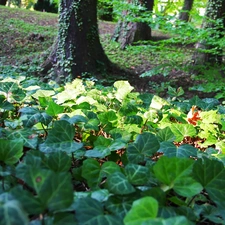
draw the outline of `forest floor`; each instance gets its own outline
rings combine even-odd
[[[0,22],[2,25],[0,29],[0,64],[14,65],[15,66],[21,63],[32,61],[38,55],[42,52],[47,50],[52,44],[57,33],[57,14],[44,13],[26,10],[22,10],[0,7]],[[176,88],[183,87],[185,94],[185,98],[190,98],[196,95],[200,97],[213,97],[216,93],[207,93],[209,94],[189,90],[189,88],[193,86],[193,81],[190,74],[178,69],[172,68],[166,76],[159,73],[150,77],[141,78],[140,75],[154,68],[155,65],[152,62],[152,57],[163,63],[163,59],[157,59],[157,52],[150,57],[148,57],[149,53],[143,55],[142,50],[133,50],[132,54],[130,55],[130,50],[119,50],[115,53],[112,46],[108,47],[106,43],[110,43],[110,36],[114,33],[115,23],[100,21],[99,24],[99,32],[103,41],[103,46],[106,50],[106,54],[109,54],[109,58],[116,62],[120,62],[119,66],[123,65],[123,60],[128,61],[128,65],[120,70],[115,71],[116,75],[114,75],[112,70],[112,79],[127,79],[136,90],[141,92],[145,91],[154,93],[157,88],[158,87],[162,89],[164,84],[169,84]],[[159,41],[170,38],[168,34],[164,34],[159,31],[152,31],[153,41]],[[162,98],[166,96],[167,92],[166,85],[165,88],[158,93]],[[193,46],[189,46],[190,49],[183,49],[182,52],[187,50],[187,54],[193,51]],[[132,55],[134,51],[137,52],[133,55]],[[139,45],[135,48],[138,49]]]

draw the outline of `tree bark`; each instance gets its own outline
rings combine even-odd
[[[223,53],[223,51],[221,47],[217,44],[212,43],[212,40],[217,40],[224,37],[225,25],[225,0],[209,0],[208,3],[205,15],[205,19],[203,21],[202,25],[202,29],[209,29],[211,32],[209,36],[211,41],[209,45],[206,39],[201,41],[196,44],[196,50],[193,56],[193,59],[194,65],[201,65],[210,64],[208,65],[220,64],[222,63]],[[221,19],[222,19],[222,21],[221,26],[217,27],[216,20]],[[212,49],[216,49],[216,53],[212,53]]]
[[[109,60],[105,54],[103,49],[100,43],[98,30],[97,17],[97,0],[61,0],[59,12],[59,28],[57,40],[52,48],[51,53],[46,62],[42,65],[44,73],[55,65],[55,73],[60,76],[67,77],[68,80],[71,80],[85,73],[97,73],[101,70],[107,69],[111,64]]]
[[[127,15],[131,14],[130,13],[129,11],[124,11],[122,16],[124,20],[119,21],[115,29],[112,39],[119,42],[121,45],[121,49],[123,49],[128,45],[130,45],[137,41],[150,40],[151,38],[151,28],[148,24],[140,22],[131,22],[126,20]],[[147,12],[148,11],[152,12],[154,4],[154,0],[138,0],[138,3],[145,7]],[[137,1],[132,0],[128,0],[128,4],[132,3],[133,5]]]
[[[184,4],[181,11],[179,15],[179,20],[180,20],[188,22],[190,17],[190,12],[192,8],[194,1],[195,0],[185,0],[184,3]]]
[[[7,2],[7,0],[0,0],[0,5],[1,5],[5,6]]]

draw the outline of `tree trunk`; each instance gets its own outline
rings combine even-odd
[[[1,5],[5,6],[7,2],[7,0],[0,0],[0,5]]]
[[[192,8],[194,1],[195,0],[185,0],[184,3],[184,4],[181,11],[179,15],[179,20],[180,20],[188,22],[190,17],[190,12]]]
[[[194,65],[199,65],[210,64],[208,65],[220,64],[222,63],[223,53],[223,51],[217,43],[213,44],[213,40],[214,42],[217,38],[217,42],[219,38],[224,38],[225,24],[225,0],[209,0],[208,3],[205,15],[206,18],[203,21],[202,25],[202,29],[209,29],[210,33],[209,36],[210,40],[210,44],[209,44],[206,39],[201,41],[196,44],[196,50],[193,56],[193,59]],[[215,21],[219,19],[223,20],[220,27],[219,28]],[[212,54],[212,50],[216,50],[216,52]]]
[[[145,40],[150,40],[151,38],[151,29],[149,25],[145,23],[139,22],[131,22],[126,20],[127,15],[131,14],[130,13],[129,11],[124,11],[122,16],[124,20],[119,21],[114,32],[112,39],[119,42],[121,44],[121,48],[123,49],[128,45],[132,44],[135,42]],[[145,7],[147,11],[148,11],[152,12],[154,4],[154,0],[149,0],[141,1],[143,0],[138,0],[138,3]],[[132,0],[128,0],[128,4],[129,3],[135,4],[136,1]]]
[[[55,65],[55,71],[59,76],[63,75],[65,78],[66,76],[69,81],[85,73],[96,73],[104,69],[107,69],[111,64],[109,60],[105,54],[103,49],[100,43],[98,30],[97,17],[97,0],[61,0],[59,14],[59,28],[57,40],[52,48],[51,53],[47,60],[43,65],[43,72],[45,72]]]

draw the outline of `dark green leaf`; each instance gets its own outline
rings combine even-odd
[[[75,130],[73,126],[68,122],[64,120],[60,120],[62,121],[56,121],[54,124],[53,128],[49,132],[46,140],[43,144],[39,145],[40,152],[41,151],[47,153],[53,152],[56,151],[64,151],[68,153],[71,153],[81,148],[83,145],[82,143],[78,143],[74,141],[73,140],[75,134]]]
[[[115,193],[113,194],[124,195],[129,194],[135,192],[135,190],[134,188],[125,176],[125,175],[120,172],[116,172],[108,176],[108,178],[106,184],[109,191]]]
[[[190,145],[186,144],[182,145],[178,147],[176,147],[173,143],[169,142],[162,142],[161,144],[160,142],[160,147],[159,152],[163,152],[165,156],[170,157],[176,157],[174,156],[181,158],[197,157],[197,149]]]
[[[154,134],[148,133],[139,134],[134,143],[130,144],[127,149],[127,154],[128,160],[132,163],[139,163],[144,161],[145,159],[145,157],[150,157],[155,153],[156,153],[160,146],[160,145],[157,139]]]
[[[125,172],[127,176],[129,182],[134,185],[142,185],[146,184],[149,178],[150,174],[148,168],[140,165],[134,164],[128,164],[125,168]]]
[[[197,181],[199,181],[206,190],[208,193],[211,200],[215,202],[217,205],[223,209],[225,208],[225,171],[223,163],[214,159],[213,160],[207,159],[209,158],[205,158],[202,160],[198,160],[194,165],[193,171],[194,177]]]
[[[173,188],[176,192],[182,196],[189,197],[193,196],[201,192],[202,188],[201,184],[197,182],[191,177],[192,169],[194,162],[194,161],[190,159],[180,158],[173,158],[161,157],[155,165],[153,169],[156,177],[160,181],[167,186],[163,187],[167,190],[171,188]]]
[[[4,162],[4,163],[9,165],[17,163],[22,155],[23,155],[23,142],[21,139],[15,140],[8,140],[0,139],[0,161]]]
[[[99,176],[101,168],[99,162],[93,159],[87,159],[83,162],[82,171],[82,177],[84,177],[87,181],[88,184],[90,188],[96,188],[101,180],[100,176]]]
[[[46,163],[49,168],[55,172],[65,172],[69,171],[69,170],[71,166],[71,158],[64,152],[60,151],[58,152],[54,152],[50,153],[49,157],[47,158]]]
[[[55,211],[65,209],[71,205],[73,201],[73,192],[70,174],[64,172],[60,173],[55,173],[51,172],[53,173],[46,179],[39,192],[38,196],[42,202],[42,204],[46,206],[50,211]]]

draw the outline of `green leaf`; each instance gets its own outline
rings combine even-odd
[[[112,161],[108,161],[104,163],[103,164],[101,168],[100,175],[103,179],[103,177],[107,177],[107,176],[116,172],[121,172],[121,168],[116,163]]]
[[[165,142],[160,143],[160,149],[157,151],[162,152],[163,152],[165,156],[170,157],[176,157],[174,156],[181,158],[189,158],[190,156],[193,157],[197,157],[197,149],[190,145],[186,144],[182,145],[178,147],[173,144],[173,143],[165,141]]]
[[[64,109],[64,107],[59,105],[52,101],[50,101],[46,110],[46,113],[51,116],[56,116],[61,113],[63,113]]]
[[[156,218],[158,211],[158,201],[151,197],[144,197],[135,201],[134,201],[131,209],[127,214],[124,219],[124,224],[127,225],[138,225],[142,224],[152,218]]]
[[[56,151],[64,151],[68,153],[71,153],[81,148],[82,148],[83,144],[82,143],[78,143],[74,141],[73,140],[75,134],[75,130],[73,126],[68,122],[64,120],[60,120],[62,121],[56,121],[53,126],[52,130],[49,131],[47,138],[45,142],[39,145],[39,149],[43,152],[48,153]]]
[[[102,225],[115,225],[121,225],[122,220],[121,222],[117,217],[115,217],[108,215],[104,215],[104,211],[102,206],[101,203],[94,199],[88,197],[86,198],[77,199],[75,202],[76,217],[79,223],[79,224],[92,225],[97,225],[95,224]]]
[[[14,200],[9,200],[5,202],[2,205],[1,199],[1,195],[0,198],[0,225],[4,225],[8,224],[11,225],[11,224],[15,225],[19,225],[23,224],[24,225],[28,225],[29,223],[28,217],[26,213],[21,206],[21,205],[18,201]]]
[[[127,156],[129,161],[136,164],[144,161],[145,159],[145,157],[150,157],[155,153],[156,153],[160,146],[160,145],[157,138],[153,134],[149,133],[142,133],[144,134],[139,134],[134,143],[130,144],[127,149]]]
[[[122,195],[130,194],[131,193],[135,192],[135,190],[134,188],[128,180],[123,173],[119,172],[116,172],[108,176],[108,178],[106,182],[107,187],[109,191],[115,194]]]
[[[38,91],[34,94],[32,96],[37,99],[40,97],[47,97],[55,95],[55,91],[51,90],[36,90]]]
[[[123,101],[123,100],[134,88],[131,86],[130,85],[128,81],[116,81],[114,84],[115,89],[116,87],[116,94],[115,92],[116,99],[120,100],[118,101]]]
[[[47,208],[51,211],[55,211],[65,209],[69,207],[72,204],[73,200],[73,191],[70,174],[68,173],[63,172],[59,173],[55,173],[51,172],[51,173],[46,180],[42,186],[39,192],[38,196],[42,202],[42,204],[47,206]]]
[[[21,139],[15,140],[8,140],[0,139],[0,161],[4,162],[4,163],[9,165],[17,163],[22,155],[23,155],[23,142]]]
[[[174,141],[176,137],[175,136],[169,127],[164,127],[166,128],[162,129],[158,132],[157,132],[156,136],[160,142],[166,141],[168,142],[172,142]]]
[[[148,168],[140,165],[134,164],[127,164],[125,168],[125,172],[129,182],[134,185],[142,185],[146,184],[149,178],[150,174]]]
[[[131,196],[126,197],[122,196],[115,195],[111,196],[110,196],[108,200],[105,202],[105,206],[108,211],[117,216],[123,219],[128,212],[131,208],[133,202],[133,198],[131,198]]]
[[[99,162],[93,159],[87,159],[83,162],[82,171],[82,177],[84,177],[87,181],[89,187],[92,188],[96,188],[100,182],[101,179],[99,175],[100,173],[101,168]]]
[[[26,129],[26,128],[24,129],[20,129],[16,130],[8,136],[8,139],[17,140],[19,139],[23,141],[23,145],[28,148],[35,149],[37,148],[38,142],[38,135],[34,133],[31,129]]]
[[[199,160],[194,164],[193,173],[194,178],[201,183],[208,193],[211,200],[215,202],[217,205],[223,209],[225,208],[225,178],[224,180],[225,175],[225,171],[223,163],[214,159],[212,159],[204,158],[203,160]]]
[[[117,115],[115,111],[111,110],[110,110],[106,112],[104,112],[99,114],[98,117],[100,121],[102,124],[103,125],[107,124],[108,122],[112,122],[117,120]]]
[[[47,158],[46,163],[49,168],[55,172],[65,172],[69,171],[69,170],[71,166],[71,159],[65,152],[59,151],[58,152],[54,152],[50,153],[49,157]]]
[[[150,220],[143,223],[141,224],[144,225],[190,225],[193,223],[189,222],[189,221],[186,217],[182,216],[174,216],[176,217],[172,217],[167,219],[155,218],[157,219],[150,219]]]
[[[43,213],[45,209],[43,205],[42,204],[41,200],[36,196],[35,196],[31,193],[26,190],[22,189],[22,187],[17,186],[10,190],[10,192],[20,203],[29,215],[38,214],[39,214]]]
[[[176,137],[175,141],[178,142],[182,141],[184,138],[184,137],[188,136],[192,137],[196,135],[196,130],[193,125],[189,124],[172,124],[170,127],[170,128]]]
[[[153,168],[154,173],[157,179],[167,186],[163,187],[166,190],[173,188],[176,192],[182,196],[189,197],[199,193],[202,189],[202,186],[196,181],[192,178],[192,169],[194,162],[193,160],[184,158],[167,158],[166,156],[162,156],[157,162]],[[189,189],[194,188],[191,190]]]

